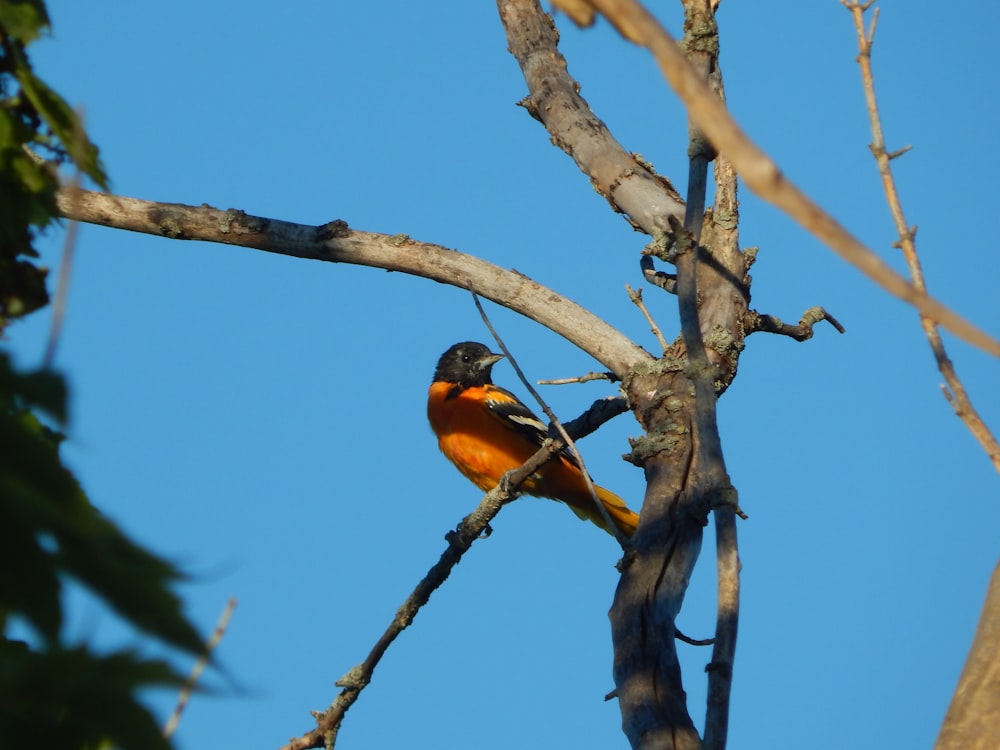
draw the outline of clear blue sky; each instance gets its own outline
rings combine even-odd
[[[442,551],[446,533],[481,497],[439,454],[424,417],[425,393],[437,356],[454,341],[488,338],[467,293],[378,270],[310,262],[228,247],[178,242],[85,226],[81,231],[58,364],[73,382],[73,407],[67,458],[98,505],[138,538],[181,564],[194,578],[183,590],[192,616],[207,633],[230,595],[241,602],[218,656],[226,670],[189,708],[179,731],[180,748],[273,748],[310,727],[309,709],[323,709],[336,694],[333,682],[362,659],[403,598]],[[49,4],[56,32],[34,55],[41,73],[85,114],[117,192],[149,199],[211,205],[316,225],[339,217],[357,228],[437,242],[517,269],[596,311],[651,350],[656,345],[622,288],[641,284],[637,256],[644,239],[613,214],[537,123],[515,104],[526,92],[491,3],[173,3],[58,2]],[[744,190],[742,242],[758,246],[753,307],[792,321],[813,304],[828,307],[849,329],[843,337],[824,326],[810,343],[753,335],[720,410],[727,461],[750,520],[741,524],[743,603],[733,698],[731,748],[930,747],[967,651],[1000,537],[998,477],[939,392],[939,377],[913,311],[887,296],[780,215]],[[609,748],[626,746],[617,706],[601,699],[612,687],[608,610],[616,580],[616,543],[556,504],[528,498],[506,509],[391,651],[346,722],[337,747]],[[933,294],[1000,337],[995,301],[1000,265],[990,221],[998,173],[995,33],[1000,12],[992,2],[963,4],[960,29],[939,2],[883,2],[874,61],[889,147],[915,146],[895,167]],[[902,267],[871,156],[850,15],[836,2],[727,2],[719,11],[728,97],[735,115],[789,175],[895,266]],[[683,188],[686,120],[646,54],[619,41],[606,25],[581,33],[560,18],[563,48],[589,102],[627,148],[642,154]],[[532,378],[578,375],[596,364],[548,331],[494,307],[494,320]],[[638,427],[625,415],[581,445],[595,479],[638,505],[643,477],[619,458]],[[947,337],[953,358],[984,418],[1000,430],[999,363]],[[709,637],[715,620],[711,530],[679,624],[691,636]],[[103,608],[76,600],[70,633],[121,646],[122,632]],[[611,386],[594,383],[544,390],[559,415],[572,417]],[[39,363],[48,321],[38,316],[10,332],[20,363]],[[693,716],[702,722],[706,650],[681,646]],[[650,307],[670,336],[678,329],[673,299],[647,291]],[[61,232],[44,242],[50,264],[58,262]],[[499,365],[497,381],[515,387],[510,367]],[[678,32],[679,14],[668,2],[665,21]],[[174,697],[152,696],[165,715]]]

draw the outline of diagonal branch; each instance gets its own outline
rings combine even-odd
[[[429,243],[417,242],[404,235],[393,236],[350,229],[345,221],[337,220],[318,227],[253,216],[240,211],[161,203],[63,187],[57,195],[58,210],[69,219],[171,238],[223,243],[307,259],[363,265],[408,273],[470,290],[541,323],[593,356],[621,378],[634,365],[652,359],[650,355],[612,326],[579,305],[519,273],[501,268],[481,259]]]
[[[871,49],[879,10],[874,11],[870,28],[866,35],[864,13],[872,2],[862,4],[840,0],[852,14],[856,30],[859,49],[858,62],[860,67],[873,139],[870,148],[876,160],[886,196],[899,238],[897,245],[902,251],[915,287],[923,293],[926,289],[922,268],[915,244],[915,228],[911,228],[906,220],[896,186],[891,165],[892,160],[904,151],[889,153],[886,149],[876,97],[871,64]],[[921,313],[921,323],[939,369],[947,384],[945,396],[958,416],[985,450],[996,470],[1000,473],[1000,444],[973,406],[951,360],[947,355],[939,330],[933,319]]]
[[[683,217],[684,204],[668,179],[654,173],[649,165],[629,152],[612,136],[607,127],[593,112],[579,93],[580,86],[568,73],[566,60],[558,50],[558,34],[550,16],[542,12],[537,0],[498,0],[498,10],[507,34],[508,47],[520,66],[530,93],[521,103],[550,133],[553,143],[569,155],[614,210],[624,214],[632,224],[650,235],[654,229],[666,230],[668,216]]]
[[[461,521],[456,529],[445,536],[449,546],[399,608],[392,620],[364,660],[335,683],[342,690],[327,710],[316,715],[316,728],[290,741],[279,750],[305,750],[322,747],[333,748],[345,715],[371,680],[375,669],[395,639],[411,624],[421,608],[428,602],[431,594],[445,582],[453,569],[476,540],[491,533],[489,524],[506,504],[517,498],[520,485],[566,445],[560,440],[550,439],[522,466],[506,474],[498,486],[485,495],[475,510]],[[586,413],[565,426],[576,440],[588,434],[601,424],[625,410],[612,408],[600,400]]]
[[[589,0],[589,5],[608,18],[624,37],[646,48],[651,52],[668,82],[685,105],[692,121],[707,137],[713,146],[729,160],[748,187],[763,199],[775,205],[847,261],[888,292],[914,306],[922,313],[967,342],[995,356],[1000,356],[1000,342],[967,321],[898,274],[875,253],[860,242],[785,176],[774,162],[745,134],[707,84],[703,82],[673,38],[637,0]]]

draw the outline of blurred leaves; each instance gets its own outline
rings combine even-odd
[[[58,166],[65,164],[73,165],[103,189],[108,185],[96,148],[84,132],[80,118],[62,97],[41,80],[32,70],[25,47],[48,30],[48,16],[41,0],[3,0],[0,4],[0,331],[8,320],[25,315],[47,304],[48,296],[45,287],[46,269],[39,267],[31,260],[38,257],[32,244],[37,232],[56,220],[55,193],[58,186]]]
[[[112,744],[126,750],[165,750],[170,747],[155,720],[143,706],[134,700],[133,692],[139,687],[176,686],[182,682],[165,662],[144,659],[128,651],[105,656],[95,656],[85,648],[56,649],[41,653],[31,650],[22,641],[0,640],[0,748],[31,747],[96,748]]]
[[[94,507],[60,457],[61,429],[66,422],[68,393],[64,378],[50,371],[18,372],[5,352],[0,351],[0,680],[0,747],[122,748],[163,749],[170,747],[152,715],[136,698],[142,688],[179,685],[184,681],[166,662],[145,658],[132,651],[98,653],[86,645],[68,645],[63,634],[63,589],[72,583],[85,586],[132,626],[164,644],[193,653],[202,651],[202,639],[183,613],[181,603],[172,588],[182,575],[170,564],[135,543]],[[103,188],[108,186],[95,146],[87,138],[80,119],[63,98],[33,73],[25,48],[48,30],[48,17],[42,0],[0,0],[0,327],[47,304],[46,269],[39,267],[33,243],[38,233],[57,219],[55,199],[61,165],[73,166]],[[17,626],[24,640],[14,639],[10,627]]]

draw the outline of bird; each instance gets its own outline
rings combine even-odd
[[[427,415],[441,451],[476,486],[485,491],[494,488],[505,473],[520,466],[532,456],[549,436],[546,426],[514,394],[492,383],[492,368],[504,355],[491,352],[483,343],[467,341],[452,345],[439,359],[428,394]],[[523,482],[521,489],[527,494],[562,501],[581,519],[588,520],[610,533],[631,537],[636,528],[638,517],[617,494],[594,484],[597,496],[615,526],[610,526],[589,491],[580,466],[572,454],[564,448]]]

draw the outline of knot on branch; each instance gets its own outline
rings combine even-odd
[[[713,511],[723,508],[731,509],[737,516],[743,520],[748,520],[748,517],[739,505],[738,491],[732,485],[722,487],[718,487],[710,491],[707,498],[710,506]]]
[[[231,208],[216,214],[216,226],[219,233],[223,235],[230,234],[259,234],[266,231],[269,223],[268,219],[248,214],[243,210]]]
[[[365,669],[363,664],[359,664],[350,669],[347,673],[335,682],[335,686],[342,688],[358,691],[362,690],[370,681],[371,675]]]
[[[642,250],[643,255],[653,256],[672,264],[676,263],[676,258],[682,254],[697,249],[697,244],[692,233],[684,227],[680,220],[675,215],[668,216],[669,230],[664,230],[657,228],[653,230],[652,239]]]
[[[351,231],[346,221],[337,219],[317,227],[317,239],[321,242],[325,242],[333,239],[346,237],[350,235]]]
[[[732,665],[724,662],[709,662],[705,667],[705,673],[715,673],[727,678],[731,678],[732,674]]]
[[[686,432],[687,428],[677,423],[674,434],[667,432],[644,435],[636,438],[629,438],[629,443],[632,450],[621,457],[625,460],[637,466],[642,467],[652,458],[664,452],[672,455],[682,440],[677,436]]]

